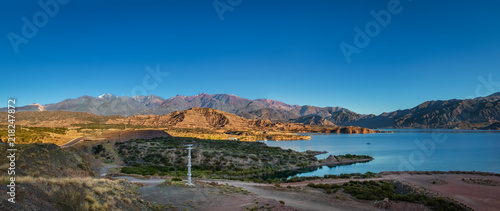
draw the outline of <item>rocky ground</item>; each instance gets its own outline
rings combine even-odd
[[[478,184],[470,183],[464,180],[472,179],[479,180],[485,180],[492,181],[491,184],[496,184],[500,183],[500,176],[488,176],[468,174],[433,174],[429,175],[425,174],[406,174],[393,174],[384,176],[384,178],[397,180],[419,187],[423,187],[422,191],[428,191],[435,192],[442,196],[451,198],[472,208],[475,210],[497,210],[500,206],[500,186]],[[437,180],[445,182],[432,182]]]
[[[163,181],[156,179],[135,179],[129,178],[131,181],[147,185],[138,189],[143,199],[148,201],[155,205],[157,209],[166,210],[252,210],[305,210],[309,211],[360,210],[430,210],[423,205],[404,202],[386,201],[381,201],[377,202],[365,200],[359,200],[346,193],[340,191],[334,194],[327,194],[320,190],[307,187],[305,183],[331,183],[342,184],[350,180],[334,180],[312,181],[297,183],[283,184],[279,187],[269,184],[265,184],[228,180],[200,180],[196,182],[194,186],[185,186],[185,181],[167,185],[162,185]],[[385,180],[380,178],[375,179],[366,179],[361,181],[370,180]]]
[[[252,209],[263,210],[296,210],[295,208],[285,205],[274,199],[261,196],[238,187],[224,184],[212,183],[201,183],[197,182],[194,186],[187,186],[183,183],[164,185],[150,186],[139,188],[139,192],[144,199],[152,203],[154,207],[163,210],[227,210],[227,211]]]
[[[496,210],[500,205],[500,186],[496,186],[500,181],[500,177],[458,173],[434,174],[414,174],[399,173],[395,174],[384,174],[381,178],[358,179],[326,179],[282,184],[278,187],[272,184],[266,184],[228,180],[197,180],[196,185],[192,187],[177,185],[157,186],[164,181],[160,179],[149,179],[145,180],[130,178],[132,182],[143,183],[149,185],[138,189],[145,200],[171,207],[186,208],[198,210],[215,210],[214,204],[227,206],[231,210],[243,210],[259,200],[260,209],[263,205],[261,201],[273,206],[263,206],[266,209],[272,207],[271,210],[293,209],[302,210],[376,210],[380,209],[393,210],[430,210],[423,205],[404,202],[359,200],[341,191],[334,194],[327,194],[320,190],[307,187],[307,183],[337,184],[341,185],[351,180],[366,181],[399,181],[414,187],[420,192],[443,198],[448,198],[476,210]],[[275,206],[276,202],[282,201],[289,207]],[[481,181],[481,184],[472,184],[465,180]]]

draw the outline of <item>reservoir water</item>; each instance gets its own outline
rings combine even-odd
[[[327,151],[327,154],[317,155],[319,159],[325,158],[329,155],[352,154],[369,155],[375,158],[372,162],[333,167],[324,166],[306,173],[300,173],[295,176],[322,176],[326,174],[355,173],[390,171],[412,170],[423,171],[478,171],[500,173],[500,131],[443,130],[436,129],[432,130],[420,129],[393,129],[394,133],[358,134],[311,134],[311,140],[303,141],[266,141],[267,146],[277,146],[298,151],[314,150],[319,151]]]

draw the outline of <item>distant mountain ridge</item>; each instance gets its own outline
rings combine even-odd
[[[399,110],[392,112],[387,112],[377,116],[373,115],[368,115],[360,118],[353,122],[348,123],[343,125],[355,125],[363,127],[376,128],[443,128],[466,129],[488,129],[492,128],[500,122],[500,93],[495,93],[485,97],[479,97],[472,99],[459,100],[455,99],[447,100],[427,101],[411,109]]]
[[[267,99],[261,99],[251,100],[228,94],[210,94],[202,93],[194,96],[185,96],[179,95],[166,99],[154,95],[129,97],[127,96],[115,96],[111,94],[104,94],[98,97],[84,96],[74,99],[67,99],[58,103],[44,105],[34,104],[17,108],[18,111],[62,111],[85,112],[100,115],[118,115],[129,116],[141,114],[147,114],[164,115],[176,111],[183,111],[192,108],[200,107],[203,108],[212,108],[218,110],[236,114],[247,118],[262,119],[270,119],[274,121],[286,121],[309,115],[317,115],[325,118],[332,116],[332,113],[337,111],[350,112],[347,109],[339,107],[324,107],[291,105],[278,101]],[[6,111],[3,107],[0,111]]]
[[[318,125],[358,126],[372,128],[462,128],[466,129],[483,128],[497,128],[489,125],[500,122],[500,92],[484,97],[463,100],[453,99],[449,100],[427,101],[413,108],[384,113],[380,115],[367,115],[359,114],[342,107],[324,107],[292,105],[269,99],[261,99],[251,100],[228,94],[209,94],[203,93],[192,96],[183,96],[179,95],[166,99],[154,95],[129,97],[125,96],[115,96],[111,94],[104,94],[98,97],[84,96],[74,99],[68,99],[58,103],[43,105],[33,104],[17,108],[17,111],[62,111],[85,112],[103,116],[118,115],[127,116],[152,114],[157,115],[164,115],[174,112],[198,107],[205,108],[210,108],[234,114],[249,119],[266,119],[279,122],[291,122]],[[6,108],[1,108],[0,111],[6,111]]]

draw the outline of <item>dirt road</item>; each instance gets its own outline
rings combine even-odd
[[[216,208],[218,203],[225,204],[229,210],[249,203],[249,198],[241,195],[236,196],[240,201],[236,203],[223,196],[221,198],[220,193],[212,192],[211,197],[209,192],[200,188],[201,184],[215,182],[219,184],[226,184],[242,188],[254,194],[262,200],[267,200],[272,202],[283,201],[285,205],[290,206],[299,210],[318,211],[353,210],[374,210],[372,203],[361,202],[347,195],[342,196],[342,198],[337,199],[330,195],[326,195],[320,190],[311,190],[304,187],[309,183],[314,181],[310,181],[298,183],[283,184],[283,188],[276,189],[272,184],[266,184],[227,180],[196,180],[197,184],[195,187],[163,187],[155,186],[165,181],[164,179],[139,179],[132,177],[121,176],[114,178],[126,179],[132,182],[140,183],[149,186],[139,189],[141,195],[147,200],[159,203],[168,201],[175,202],[179,202],[185,194],[187,198],[193,198],[199,203],[194,206],[198,208],[205,207],[200,210],[211,210]],[[334,184],[342,184],[350,180],[326,180],[317,182]],[[380,178],[374,178],[372,179],[366,179],[360,180],[383,180]],[[287,184],[293,187],[299,187],[292,189],[286,188]],[[207,202],[215,200],[219,202],[212,204]]]
[[[319,190],[290,189],[285,186],[296,187],[303,187],[312,182],[315,183],[342,184],[347,182],[350,180],[322,181],[310,181],[297,183],[281,184],[283,188],[276,189],[273,184],[265,184],[228,180],[199,180],[205,182],[216,182],[222,184],[234,185],[234,186],[243,188],[262,197],[274,199],[278,201],[284,201],[286,205],[291,206],[299,210],[322,211],[349,210],[374,210],[373,204],[360,203],[350,197],[346,196],[346,198],[340,199],[335,199],[332,197],[325,197],[325,194]],[[364,179],[359,181],[372,180],[384,180],[380,178],[375,178],[371,179]]]
[[[67,143],[60,146],[62,148],[70,147],[78,143],[84,139],[84,137],[79,137],[75,138],[67,142]]]

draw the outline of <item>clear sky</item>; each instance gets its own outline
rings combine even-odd
[[[48,6],[50,15],[34,0],[3,1],[0,10],[0,72],[3,82],[0,98],[17,97],[19,106],[33,103],[48,104],[84,95],[97,96],[103,93],[130,96],[138,86],[150,94],[168,98],[177,95],[193,95],[201,93],[227,93],[250,99],[267,98],[292,104],[322,106],[342,106],[359,113],[378,113],[413,107],[427,100],[475,97],[475,89],[480,83],[478,77],[486,78],[490,73],[495,81],[500,81],[500,1],[461,1],[401,0],[396,8],[397,1],[367,0],[325,0],[321,1],[291,0],[216,0],[219,11],[228,10],[219,15],[213,1],[175,0],[107,1],[85,0],[72,0],[67,3]],[[366,24],[371,25],[370,42],[359,46],[348,62],[340,47],[342,41],[355,47],[356,25],[365,33]],[[376,21],[371,12],[396,11],[388,22],[383,15],[384,27],[378,22],[379,32],[372,21]],[[169,72],[158,84],[146,69],[147,65],[155,69],[158,63],[161,72]],[[37,33],[29,30],[32,23]],[[146,76],[148,86],[144,86],[143,80]],[[56,1],[40,0],[51,3]],[[29,23],[23,22],[24,16]]]

